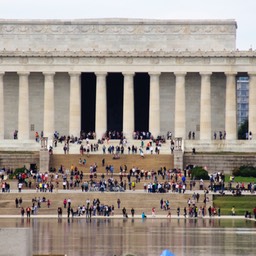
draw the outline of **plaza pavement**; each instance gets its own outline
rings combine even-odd
[[[143,190],[127,190],[124,192],[83,192],[79,189],[75,190],[68,190],[58,189],[58,191],[54,190],[52,193],[70,193],[74,194],[79,193],[89,194],[114,193],[118,194],[119,193],[148,193]],[[238,215],[234,216],[228,215],[223,216],[216,216],[208,217],[210,216],[200,217],[202,216],[196,218],[192,217],[186,217],[186,219],[245,219],[244,215]],[[174,214],[171,214],[171,217],[167,217],[168,211],[166,211],[166,214],[158,214],[156,210],[156,216],[147,215],[147,219],[185,219],[182,213],[178,216]],[[25,193],[38,195],[51,194],[51,192],[37,192],[34,190],[29,190],[25,189],[20,192],[19,193],[17,189],[13,189],[9,192],[4,193],[17,193],[21,195]],[[42,214],[35,215],[31,215],[31,219],[43,218],[48,219],[58,219],[57,210],[56,208],[56,214],[50,215],[40,215]],[[113,216],[92,216],[92,219],[127,219],[120,215],[115,215]],[[203,190],[188,190],[184,193],[193,195],[195,193],[199,193],[200,195],[205,194]],[[6,219],[11,218],[22,218],[18,213],[17,215],[0,215],[0,218]],[[142,219],[141,214],[135,214],[134,218],[128,215],[128,219]],[[243,192],[242,195],[248,195],[255,196],[256,194],[249,192]],[[84,216],[75,216],[74,219],[89,219]],[[219,195],[219,192],[209,192],[209,194],[214,195]],[[232,195],[232,192],[228,191],[224,191],[226,195]],[[176,193],[171,192],[162,194],[165,195],[178,194]],[[63,214],[61,219],[67,219],[67,214]],[[256,219],[252,218],[246,218],[247,220],[256,221]],[[27,219],[25,215],[23,218]],[[72,219],[72,217],[69,218]]]

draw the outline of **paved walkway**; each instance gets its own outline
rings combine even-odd
[[[127,190],[124,192],[111,192],[107,191],[103,192],[97,191],[92,191],[82,192],[81,188],[77,189],[71,189],[67,190],[59,189],[58,190],[54,189],[52,193],[133,193],[133,194],[140,193],[147,193],[149,192],[145,192],[144,189],[131,190]],[[18,189],[11,189],[11,191],[9,192],[3,192],[6,193],[16,193],[23,194],[27,193],[32,194],[30,193],[41,194],[50,193],[52,192],[38,192],[34,189],[24,189],[20,192],[19,193]],[[186,190],[184,194],[189,194],[193,195],[195,193],[204,194],[204,191],[202,190]],[[252,193],[247,191],[242,192],[242,195],[247,195],[256,196],[256,193]],[[220,195],[220,193],[218,192],[213,192],[209,191],[209,194],[212,195]],[[163,193],[163,195],[174,194],[180,194],[178,193],[169,191],[168,193]],[[225,195],[232,195],[232,192],[224,190]],[[155,194],[160,194],[158,193],[151,193],[152,195]],[[179,193],[182,194],[184,193]]]
[[[211,217],[207,216],[203,217],[199,217],[195,218],[196,217],[190,217],[184,218],[184,216],[171,215],[171,217],[167,217],[167,215],[160,214],[156,214],[155,218],[151,215],[147,215],[147,219],[188,219],[186,220],[193,219],[213,219],[211,220],[218,219],[245,219],[245,217],[241,215],[235,216],[226,216],[228,215],[222,216],[217,216]],[[31,215],[30,219],[43,219],[41,218],[50,219],[58,219],[57,212],[56,215]],[[104,216],[92,216],[92,219],[127,219],[120,215],[116,215],[112,216],[108,216],[110,217]],[[19,215],[0,215],[0,218],[10,219],[13,218],[22,218],[27,219],[27,217],[26,216],[22,217]],[[128,215],[128,219],[142,219],[141,215],[135,215],[134,218]],[[84,216],[75,216],[74,218],[70,217],[70,219],[85,219],[90,220]],[[67,219],[67,214],[63,214],[61,219]],[[254,218],[246,218],[247,220],[256,221]]]

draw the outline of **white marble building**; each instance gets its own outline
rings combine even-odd
[[[0,139],[12,139],[14,130],[18,130],[18,140],[34,139],[35,132],[44,131],[45,136],[51,137],[55,129],[61,134],[79,136],[81,130],[89,127],[96,132],[97,139],[108,129],[115,129],[115,123],[129,139],[134,130],[147,129],[155,136],[171,131],[175,137],[187,138],[189,131],[194,131],[196,139],[200,141],[212,140],[214,131],[226,131],[226,140],[237,140],[236,101],[236,78],[239,74],[248,75],[249,79],[249,130],[256,135],[256,53],[252,51],[240,51],[236,49],[236,31],[237,25],[234,20],[143,20],[121,19],[100,19],[91,20],[0,20]],[[145,98],[138,95],[144,78],[147,90]],[[112,106],[109,94],[115,94],[113,99],[120,99],[118,106]],[[111,88],[111,81],[118,81],[118,90]],[[92,83],[88,88],[93,88],[94,94],[87,90],[87,83]],[[115,108],[119,114],[119,120],[115,120]],[[87,80],[87,73],[94,78]]]

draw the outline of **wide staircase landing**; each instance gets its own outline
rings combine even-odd
[[[33,193],[26,191],[19,193],[0,193],[0,215],[20,215],[20,208],[16,208],[15,203],[15,197],[19,198],[22,197],[23,202],[21,206],[25,208],[32,205],[32,198],[38,197],[42,198],[44,197],[52,202],[50,208],[48,208],[46,203],[41,203],[41,207],[38,211],[38,215],[57,215],[57,207],[63,207],[63,200],[70,198],[73,209],[76,210],[78,206],[86,205],[86,200],[89,198],[92,204],[93,199],[99,199],[102,204],[110,206],[114,205],[116,215],[121,215],[123,206],[127,209],[128,215],[130,215],[132,206],[135,210],[135,214],[139,215],[144,211],[146,214],[151,215],[152,207],[156,207],[156,214],[163,215],[167,215],[167,211],[161,210],[160,207],[160,199],[169,200],[172,215],[176,215],[176,210],[179,206],[181,210],[181,214],[183,214],[183,208],[187,206],[187,200],[193,195],[186,193],[185,194],[171,193],[171,192],[162,194],[158,193],[136,192],[137,191],[127,192],[77,192],[69,192],[65,193],[62,191],[50,193],[42,193],[44,192]],[[203,206],[203,194],[201,194],[199,201],[197,204],[198,207]],[[118,210],[117,203],[118,197],[121,201],[121,206]],[[210,202],[207,204],[212,205],[212,195],[209,195]],[[62,214],[66,214],[65,208]]]

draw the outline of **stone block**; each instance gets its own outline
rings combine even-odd
[[[32,230],[27,228],[1,228],[0,231],[0,256],[29,256],[33,255],[33,241]]]

